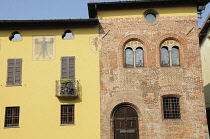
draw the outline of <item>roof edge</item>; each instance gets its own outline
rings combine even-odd
[[[28,28],[43,28],[60,27],[78,27],[93,26],[98,25],[99,22],[98,19],[94,18],[90,18],[88,19],[59,19],[41,20],[0,20],[0,29],[11,29]]]
[[[161,6],[171,6],[190,5],[194,5],[198,7],[199,6],[203,6],[207,4],[210,0],[142,0],[138,1],[126,1],[108,2],[92,2],[88,3],[88,6],[89,18],[96,18],[97,14],[97,10],[115,9],[126,9],[131,8],[129,9],[144,7]]]

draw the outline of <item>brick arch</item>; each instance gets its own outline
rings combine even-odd
[[[160,61],[161,61],[160,53],[161,55],[160,50],[160,48],[162,43],[167,40],[175,40],[180,44],[179,48],[180,52],[179,50],[180,56],[180,66],[183,66],[185,64],[184,59],[184,52],[185,52],[187,47],[186,38],[184,38],[176,34],[166,34],[158,38],[156,42],[155,41],[156,53],[156,61],[157,65],[161,66],[159,65],[161,65]]]
[[[124,37],[120,42],[118,48],[119,59],[121,59],[120,66],[120,67],[124,67],[125,63],[124,56],[124,48],[125,44],[129,42],[130,41],[135,40],[141,42],[143,44],[144,58],[143,56],[144,60],[144,67],[148,66],[147,65],[147,61],[146,63],[147,60],[148,50],[147,50],[149,46],[149,44],[147,40],[142,36],[137,34],[131,34],[129,35]]]
[[[116,110],[120,107],[123,106],[127,105],[128,106],[132,108],[137,112],[138,118],[141,117],[141,113],[139,108],[135,105],[133,103],[127,102],[123,102],[118,104],[112,109],[112,111],[110,115],[110,119],[112,119]]]
[[[121,107],[126,105],[134,109],[136,112],[138,116],[138,131],[139,129],[138,133],[139,131],[138,135],[140,136],[140,131],[141,133],[140,129],[141,129],[140,121],[142,120],[142,116],[139,108],[134,104],[130,102],[122,102],[120,103],[119,103],[112,107],[112,110],[110,112],[110,138],[114,138],[114,115],[116,111],[117,110]]]

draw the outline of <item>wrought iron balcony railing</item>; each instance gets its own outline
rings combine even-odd
[[[63,83],[61,80],[57,80],[56,83],[56,96],[59,97],[77,97],[78,95],[78,82],[77,80]]]

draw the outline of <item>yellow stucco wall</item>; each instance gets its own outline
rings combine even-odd
[[[66,29],[54,29],[18,30],[24,40],[20,41],[11,42],[8,38],[14,30],[0,31],[0,99],[0,139],[100,139],[100,102],[99,69],[99,54],[90,50],[90,38],[98,35],[98,30],[96,25],[95,27],[75,28],[71,28],[71,30],[74,34],[75,38],[71,40],[63,40],[61,37]],[[61,62],[60,58],[63,56],[75,56],[75,76],[82,87],[81,96],[77,99],[58,99],[55,95],[55,81],[60,79],[61,71]],[[39,36],[44,35],[55,35],[55,43],[56,53],[55,60],[49,61],[32,61],[32,37],[37,35]],[[7,66],[7,58],[22,58],[22,86],[16,86],[8,87],[6,86]],[[5,111],[5,107],[9,107],[11,106],[20,106],[20,115],[19,128],[4,128]],[[75,104],[75,125],[60,126],[60,108],[62,104]]]
[[[102,19],[105,18],[123,18],[138,17],[142,17],[144,12],[148,9],[152,9],[157,11],[158,12],[160,16],[183,16],[196,15],[197,17],[197,10],[196,6],[184,6],[182,7],[173,7],[167,8],[169,7],[163,8],[153,8],[153,7],[145,9],[136,9],[118,10],[102,10],[97,12],[98,18]]]
[[[201,52],[202,68],[202,72],[204,83],[204,90],[206,103],[206,107],[210,107],[210,53],[209,55],[210,49],[210,27],[209,30],[208,29],[207,34],[203,40],[200,49],[201,47]]]

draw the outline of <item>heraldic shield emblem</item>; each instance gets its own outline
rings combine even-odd
[[[32,59],[36,61],[44,61],[55,60],[55,36],[33,36],[33,57]]]
[[[90,49],[94,52],[96,53],[100,51],[101,49],[102,41],[101,37],[90,37]]]

